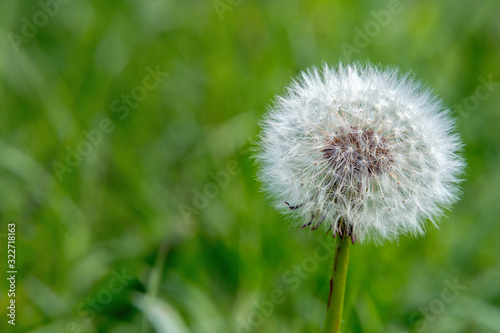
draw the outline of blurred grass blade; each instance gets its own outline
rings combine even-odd
[[[155,329],[156,332],[163,333],[190,333],[182,318],[174,308],[164,301],[159,299],[146,296],[142,294],[137,294],[133,301],[134,305],[142,311],[142,312],[147,318]]]

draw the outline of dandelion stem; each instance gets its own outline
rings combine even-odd
[[[348,268],[349,254],[351,241],[350,237],[344,234],[345,237],[338,235],[332,265],[332,271],[330,281],[330,291],[327,306],[327,310],[323,333],[335,333],[340,332],[340,325],[342,317],[347,272]]]

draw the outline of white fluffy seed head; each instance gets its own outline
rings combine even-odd
[[[325,66],[321,72],[315,68],[302,73],[286,90],[285,94],[277,98],[263,122],[263,131],[257,158],[261,165],[260,177],[278,209],[291,216],[294,224],[315,229],[319,227],[335,232],[347,229],[358,241],[371,240],[380,243],[384,240],[394,240],[401,234],[424,234],[427,218],[434,223],[443,210],[457,200],[459,179],[465,163],[458,153],[463,145],[455,132],[447,109],[422,86],[407,76],[402,76],[394,69],[381,69],[372,65],[362,66],[358,64],[346,66],[341,65],[336,68]]]

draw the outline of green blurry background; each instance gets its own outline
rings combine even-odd
[[[414,72],[453,109],[466,145],[464,154],[468,162],[462,199],[442,220],[441,229],[431,229],[424,239],[401,238],[398,244],[374,245],[356,244],[351,251],[343,332],[500,332],[500,139],[500,83],[484,85],[484,81],[500,82],[500,1],[473,1],[259,1],[72,1],[46,2],[4,1],[0,4],[0,117],[0,222],[1,332],[308,332],[318,331],[323,324],[328,288],[330,259],[314,256],[330,238],[318,232],[291,229],[271,207],[260,190],[251,151],[259,131],[258,122],[272,98],[302,70],[313,65],[368,60]],[[7,223],[16,222],[17,312],[15,329],[7,323]],[[66,162],[70,150],[86,151],[80,162],[73,156],[73,168]],[[148,72],[163,71],[156,88]],[[128,106],[122,98],[135,93]],[[86,132],[93,133],[94,144],[86,139]]]

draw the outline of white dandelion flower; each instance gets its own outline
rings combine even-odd
[[[313,229],[324,228],[336,234],[346,234],[359,241],[370,239],[379,243],[384,240],[393,240],[402,234],[424,234],[427,220],[435,224],[438,216],[458,198],[460,176],[465,164],[458,154],[462,146],[460,138],[454,131],[454,123],[440,101],[410,77],[399,75],[396,69],[381,69],[372,65],[363,66],[356,64],[348,66],[339,65],[337,69],[325,66],[322,72],[315,68],[302,73],[286,90],[284,95],[277,98],[263,122],[263,131],[257,158],[261,164],[260,177],[277,208],[290,215],[296,224]]]

